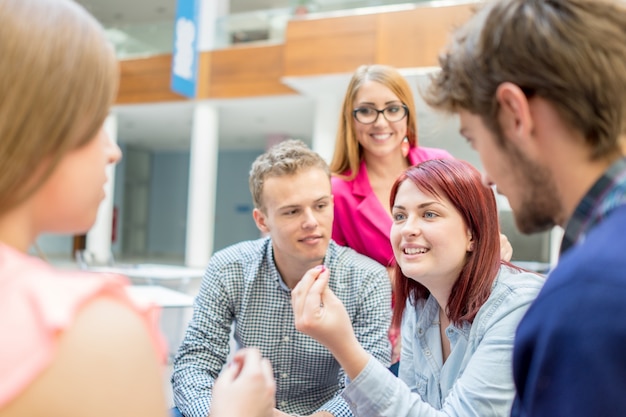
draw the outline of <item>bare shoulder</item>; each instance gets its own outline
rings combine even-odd
[[[4,409],[0,411],[0,417],[9,416],[65,416],[69,417],[89,415],[94,417],[107,416],[167,416],[163,389],[162,370],[148,330],[143,320],[134,310],[120,302],[108,297],[100,297],[89,302],[82,308],[71,328],[59,336],[59,344],[51,365],[30,387]]]

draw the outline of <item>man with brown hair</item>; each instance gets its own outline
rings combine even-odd
[[[621,147],[626,133],[626,3],[618,0],[503,0],[488,3],[458,31],[440,60],[442,69],[424,94],[429,105],[460,115],[462,134],[480,155],[486,172],[485,183],[497,185],[499,191],[508,197],[519,229],[526,233],[541,231],[559,225],[565,228],[560,261],[518,328],[514,353],[514,375],[517,393],[512,416],[626,416],[626,326],[621,322],[626,315],[626,166]]]
[[[194,305],[194,314],[175,360],[172,378],[175,405],[185,417],[206,417],[210,410],[215,379],[226,363],[229,352],[229,334],[233,324],[235,341],[238,347],[256,347],[271,361],[276,381],[276,408],[273,416],[306,415],[321,417],[352,417],[348,403],[339,395],[348,382],[344,372],[328,350],[310,337],[296,331],[291,304],[291,291],[309,268],[327,268],[330,272],[330,285],[348,309],[352,324],[359,340],[373,356],[388,366],[391,350],[387,335],[390,319],[391,288],[386,269],[375,261],[331,241],[333,209],[329,167],[324,160],[301,141],[288,140],[275,145],[255,160],[250,171],[249,184],[254,204],[253,217],[257,226],[267,237],[235,244],[214,254],[210,261]]]

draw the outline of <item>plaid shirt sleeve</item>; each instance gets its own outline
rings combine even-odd
[[[199,293],[195,299],[193,316],[189,324],[183,341],[175,358],[172,379],[175,406],[187,417],[205,417],[209,414],[213,384],[227,360],[229,349],[230,330],[233,319],[232,307],[230,301],[232,297],[225,285],[228,281],[219,279],[223,275],[231,275],[238,272],[234,271],[225,271],[214,258],[209,264],[204,276]],[[233,269],[233,265],[228,265],[229,269]]]

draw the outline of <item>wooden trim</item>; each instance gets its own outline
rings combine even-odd
[[[468,4],[442,7],[420,7],[407,11],[386,13],[377,15],[376,62],[383,64],[391,65],[401,68],[438,66],[438,55],[445,46],[451,32],[471,16],[474,5]]]
[[[376,15],[336,17],[323,19],[295,20],[289,22],[286,33],[285,56],[285,62],[284,67],[286,76],[301,76],[334,73],[353,72],[359,65],[375,63],[376,29]]]
[[[187,98],[171,91],[170,87],[171,73],[171,62],[172,58],[171,54],[166,54],[145,58],[120,61],[120,83],[117,97],[116,104],[124,104],[165,101],[178,101],[185,100]]]
[[[220,98],[273,95],[293,94],[296,92],[281,82],[283,74],[283,59],[284,45],[266,45],[246,47],[240,46],[227,49],[204,52],[202,60],[203,64],[203,71],[200,76],[201,86],[198,91],[198,98]]]

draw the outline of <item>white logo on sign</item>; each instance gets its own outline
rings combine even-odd
[[[189,80],[193,80],[193,74],[192,70],[195,53],[193,46],[196,30],[194,24],[191,20],[181,17],[176,21],[176,39],[173,70],[174,74],[182,78]]]

